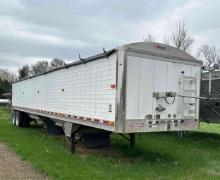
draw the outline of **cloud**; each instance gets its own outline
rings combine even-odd
[[[163,14],[155,19],[149,20],[151,21],[142,22],[141,27],[142,31],[141,34],[145,34],[147,29],[147,33],[152,34],[153,36],[157,37],[157,40],[162,41],[164,36],[168,34],[173,31],[178,22],[181,21],[185,20],[187,13],[193,11],[197,11],[195,10],[202,6],[202,1],[196,0],[190,0],[183,3],[176,7],[163,12]]]
[[[218,22],[220,2],[216,0],[211,3],[207,0],[187,0],[189,1],[181,0],[177,1],[173,0],[168,1],[160,0],[156,2],[152,0],[147,1],[143,0],[138,1],[129,0],[125,2],[116,0],[91,0],[70,1],[50,0],[46,1],[42,0],[9,0],[1,2],[0,11],[0,66],[5,66],[14,69],[26,63],[30,64],[43,59],[51,59],[55,57],[73,61],[78,58],[79,52],[83,58],[101,52],[103,47],[108,49],[136,41],[142,41],[142,38],[149,33],[154,35],[158,40],[162,40],[164,36],[171,32],[176,24],[180,20],[185,20],[189,30],[192,34],[196,42],[195,47],[204,42],[209,42],[219,46],[220,38],[219,32],[220,26]]]
[[[56,29],[54,28],[50,28],[37,25],[30,24],[26,24],[15,20],[12,18],[1,16],[0,17],[0,29],[2,29],[0,36],[4,37],[8,36],[8,38],[18,38],[23,40],[24,41],[31,41],[44,44],[51,46],[57,46],[74,47],[72,46],[79,47],[85,47],[86,43],[82,41],[75,39],[77,40],[71,39],[65,39],[65,38],[48,34],[45,34],[35,31],[41,29],[45,29],[49,32],[52,31],[56,31]],[[33,31],[28,31],[31,29]]]

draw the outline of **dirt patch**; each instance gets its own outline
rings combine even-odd
[[[28,163],[23,161],[16,155],[7,148],[8,147],[3,144],[0,144],[0,179],[7,180],[14,180],[12,179],[21,180],[34,179],[32,180],[39,179],[41,180],[50,179],[41,173],[39,172],[38,172],[31,167]]]

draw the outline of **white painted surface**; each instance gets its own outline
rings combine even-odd
[[[139,89],[140,87],[139,93],[140,91],[139,98],[139,114],[145,114],[145,112],[152,112],[152,95],[153,94],[149,93],[153,91],[153,82],[151,74],[154,74],[154,61],[150,61],[142,60],[140,64],[140,81]]]
[[[153,92],[175,92],[182,95],[182,85],[180,84],[183,76],[191,76],[197,78],[196,87],[196,96],[199,96],[200,70],[200,65],[195,65],[181,61],[150,55],[142,53],[133,52],[130,54],[122,49],[115,54],[106,59],[104,58],[83,64],[56,71],[19,82],[13,84],[13,93],[12,102],[13,106],[23,107],[60,113],[106,120],[109,121],[115,121],[116,113],[115,105],[117,104],[117,121],[114,127],[119,132],[139,132],[160,131],[196,129],[198,121],[194,122],[193,126],[188,127],[187,123],[178,124],[177,128],[172,120],[172,128],[168,128],[170,121],[166,121],[166,124],[162,123],[156,124],[156,119],[153,125],[149,124],[145,117],[150,114],[155,119],[155,115],[160,114],[160,119],[163,120],[183,119],[189,115],[189,110],[193,110],[188,106],[183,106],[184,102],[182,98],[176,97],[174,104],[167,104],[164,99],[157,99],[153,98]],[[163,112],[156,111],[156,108],[159,104],[166,108]],[[111,89],[111,84],[117,84],[118,85],[117,94],[116,89]],[[126,69],[126,82],[123,82],[124,78],[123,70]],[[119,62],[118,67],[116,67],[116,57],[118,53]],[[190,119],[198,118],[198,105],[195,116]],[[124,84],[126,84],[126,92],[124,95]],[[168,102],[172,102],[173,98],[168,98]],[[192,85],[184,84],[190,89]],[[110,105],[112,108],[112,112],[109,112]],[[119,75],[116,81],[117,72]],[[127,121],[124,123],[124,116]],[[123,61],[125,55],[125,64]],[[124,110],[124,102],[126,102]],[[170,113],[171,117],[167,117]],[[180,73],[184,71],[184,74]]]
[[[140,81],[139,83],[140,75],[140,61],[132,61],[128,59],[127,62],[127,78],[126,87],[127,91],[131,92],[133,93],[126,94],[126,116],[131,117],[129,118],[134,118],[138,116],[139,108],[139,94],[137,91],[139,88]]]
[[[160,114],[160,119],[182,119],[187,118],[183,116],[190,116],[189,110],[193,110],[194,107],[189,105],[182,107],[182,98],[176,97],[174,104],[167,104],[163,98],[159,99],[153,98],[153,92],[175,92],[179,94],[183,93],[180,86],[181,76],[191,76],[197,78],[196,84],[188,84],[185,81],[185,88],[191,90],[196,89],[196,94],[185,94],[183,95],[199,96],[200,76],[200,65],[196,66],[189,64],[180,63],[176,62],[162,61],[156,59],[152,59],[140,57],[128,56],[127,61],[127,76],[126,99],[126,119],[145,119],[146,115],[151,114],[155,120],[155,114]],[[191,98],[184,98],[184,102],[192,103],[199,100]],[[156,108],[159,104],[166,108],[165,110],[160,112],[156,111]],[[196,112],[192,118],[198,118],[198,109],[196,106]],[[171,97],[166,100],[172,102],[174,98]],[[171,117],[167,117],[170,113]]]
[[[56,71],[43,75],[13,84],[13,95],[12,102],[13,106],[24,107],[55,112],[73,115],[102,119],[111,121],[115,121],[115,99],[116,89],[111,89],[111,84],[116,84],[116,55],[113,55],[108,58],[103,58],[98,60]],[[109,103],[112,107],[112,112],[109,112]]]

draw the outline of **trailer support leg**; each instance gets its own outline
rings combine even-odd
[[[129,135],[129,138],[124,135],[120,133],[119,135],[120,135],[125,139],[130,142],[130,147],[133,148],[135,147],[135,133],[131,133],[127,135]]]
[[[186,133],[185,131],[178,131],[177,134],[178,132],[178,137],[182,139]]]
[[[130,135],[130,147],[133,148],[135,147],[135,133],[128,134]]]
[[[71,134],[70,141],[70,149],[71,153],[74,153],[75,151],[75,132]]]

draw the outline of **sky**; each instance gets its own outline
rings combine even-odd
[[[163,41],[164,36],[168,36],[175,28],[179,21],[184,21],[190,34],[194,39],[194,43],[191,52],[195,56],[196,50],[200,45],[205,44],[215,45],[220,55],[220,0],[214,0],[143,0],[136,1],[132,0],[123,1],[117,0],[76,0],[72,1],[68,0],[0,0],[0,68],[6,68],[13,72],[17,72],[18,68],[25,64],[32,64],[39,60],[50,60],[54,58],[59,58],[69,62],[77,60],[79,53],[82,58],[90,56],[102,52],[103,47],[107,50],[125,44],[142,41],[148,34],[152,34],[156,39],[156,41]]]

